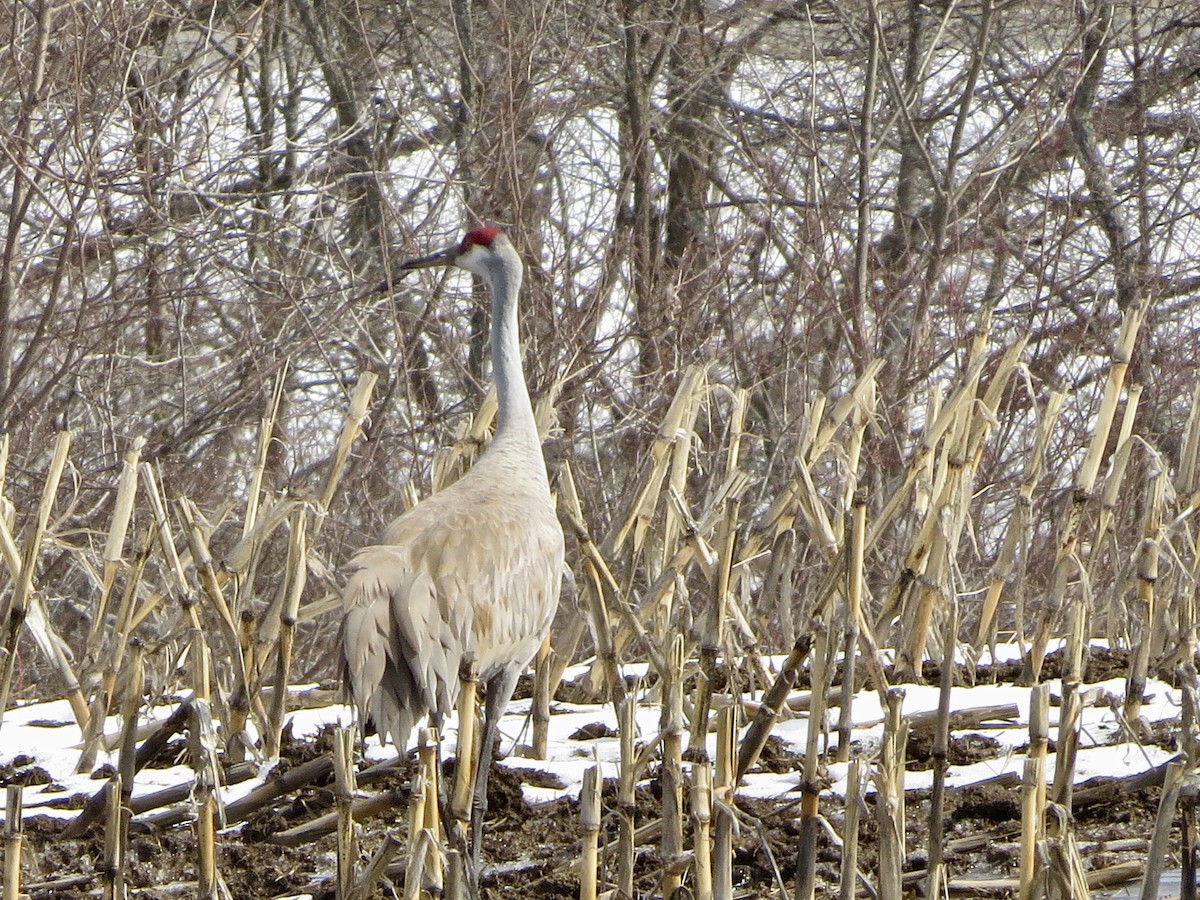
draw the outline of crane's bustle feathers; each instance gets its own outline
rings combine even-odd
[[[460,657],[454,648],[463,646],[462,633],[470,630],[470,610],[460,610],[459,622],[448,621],[439,607],[434,583],[427,574],[414,572],[404,564],[398,547],[374,546],[361,550],[352,563],[352,573],[344,598],[345,612],[341,642],[344,675],[361,712],[369,714],[380,734],[400,748],[406,745],[416,722],[431,711],[443,713],[451,708],[457,693]]]

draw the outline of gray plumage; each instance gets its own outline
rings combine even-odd
[[[533,412],[520,362],[517,299],[522,273],[521,260],[504,233],[491,227],[472,230],[457,247],[403,264],[404,270],[453,264],[479,275],[490,287],[493,296],[491,348],[499,403],[496,431],[491,443],[464,477],[392,521],[377,544],[361,549],[350,562],[340,643],[344,677],[362,714],[370,715],[381,735],[401,749],[408,745],[414,724],[428,714],[438,724],[457,701],[461,663],[473,659],[486,692],[481,768],[476,777],[475,812],[481,820],[487,772],[498,719],[510,699],[517,680],[547,635],[557,606],[563,563],[563,535],[555,512]],[[474,852],[478,858],[479,822],[474,822]]]
[[[352,694],[382,734],[399,747],[407,745],[413,725],[430,711],[445,715],[457,699],[460,664],[472,652],[482,682],[486,682],[504,668],[523,669],[535,653],[550,626],[556,608],[562,561],[562,533],[555,518],[547,528],[547,517],[554,515],[547,487],[544,499],[526,483],[516,454],[488,450],[461,480],[417,505],[386,528],[379,544],[363,548],[353,559],[344,599],[343,654]]]

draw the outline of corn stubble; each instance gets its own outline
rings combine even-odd
[[[1141,309],[1128,311],[1090,440],[1058,523],[1053,566],[1040,597],[1028,592],[1032,506],[1044,502],[1045,474],[1064,395],[1033,396],[1020,358],[1025,341],[993,347],[985,318],[956,381],[930,396],[914,448],[894,481],[872,482],[863,471],[884,363],[875,360],[834,399],[814,396],[793,440],[785,488],[762,497],[746,470],[748,392],[712,380],[701,366],[685,370],[626,495],[603,518],[583,501],[576,468],[564,461],[556,476],[561,517],[572,535],[578,610],[538,655],[533,750],[545,754],[551,703],[568,664],[590,661],[585,687],[618,709],[620,763],[589,770],[581,810],[579,855],[561,866],[578,874],[582,898],[632,896],[653,880],[662,896],[733,897],[733,835],[750,833],[735,794],[780,719],[808,715],[795,868],[778,874],[776,891],[806,900],[817,891],[816,843],[821,832],[835,834],[842,856],[841,897],[853,897],[860,885],[883,897],[899,896],[918,875],[933,895],[956,889],[940,854],[948,737],[955,715],[950,694],[999,636],[1028,646],[1024,675],[1033,695],[1017,877],[1005,884],[1025,900],[1087,889],[1070,815],[1086,645],[1092,637],[1129,638],[1130,662],[1122,713],[1136,731],[1154,661],[1173,660],[1185,690],[1184,756],[1189,771],[1197,761],[1194,582],[1200,574],[1200,539],[1188,531],[1200,443],[1200,414],[1193,402],[1174,484],[1155,448],[1133,430],[1137,391],[1123,386]],[[196,832],[197,894],[221,897],[220,830],[310,783],[334,781],[337,810],[274,837],[289,847],[337,832],[337,896],[367,897],[380,878],[394,877],[406,897],[463,895],[461,840],[445,843],[445,830],[463,832],[469,772],[441,788],[434,733],[425,735],[419,776],[409,797],[373,789],[372,769],[354,770],[354,737],[339,733],[336,753],[297,766],[223,808],[218,785],[251,774],[281,751],[298,629],[337,606],[336,560],[322,559],[322,528],[366,413],[375,377],[365,375],[354,391],[318,498],[281,497],[263,490],[263,473],[279,414],[283,374],[262,419],[256,463],[225,509],[203,510],[170,492],[135,439],[120,466],[109,533],[83,542],[60,530],[72,436],[65,431],[50,450],[39,505],[0,517],[0,557],[5,573],[0,713],[11,695],[17,656],[36,653],[60,678],[81,731],[81,766],[90,770],[99,748],[120,747],[120,767],[67,831],[105,830],[103,893],[120,896],[128,832],[188,823]],[[936,788],[929,808],[928,871],[911,873],[905,827],[903,682],[919,680],[928,660],[940,663],[940,700],[933,726]],[[46,611],[39,564],[53,549],[96,574],[93,617],[81,655],[71,658]],[[186,791],[131,805],[132,787],[150,752],[185,730],[195,778]],[[1008,494],[977,480],[996,435],[1012,433],[1013,395],[1023,395],[1029,444],[1024,473]],[[486,403],[434,463],[435,485],[457,478],[487,437],[495,405]],[[1051,640],[1064,641],[1057,763],[1047,796],[1048,697],[1041,673]],[[863,756],[853,739],[855,695],[863,687],[877,693],[886,712],[880,752]],[[1195,795],[1181,765],[1168,769],[1155,853],[1179,806],[1194,844]],[[356,844],[366,820],[407,801],[411,833],[392,836],[365,862]],[[857,867],[861,794],[872,785],[880,864],[868,874]],[[21,891],[19,794],[9,789],[4,898]],[[958,564],[986,520],[996,549],[989,569],[971,573]],[[166,722],[139,731],[145,701],[180,689],[189,693]],[[827,762],[850,763],[849,809],[820,793]],[[253,594],[267,549],[283,545],[287,558],[270,597]],[[220,559],[210,548],[213,530],[228,518],[241,519],[240,541]],[[661,784],[662,809],[635,808],[635,788],[649,778]],[[635,712],[642,703],[660,707],[658,735],[636,733]],[[1117,506],[1129,489],[1143,498],[1132,539]],[[1121,578],[1111,578],[1111,547],[1132,542],[1137,550]],[[650,666],[643,684],[627,682],[621,667],[635,659]],[[103,733],[104,715],[120,711],[125,727],[116,737]],[[0,438],[0,500],[8,443]],[[548,401],[538,406],[544,430],[553,418]],[[476,716],[468,689],[462,710],[469,723]]]

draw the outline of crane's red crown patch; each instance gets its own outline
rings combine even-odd
[[[481,246],[489,248],[492,246],[494,240],[501,232],[501,228],[490,226],[484,226],[472,230],[466,234],[462,241],[461,250],[465,251],[474,246]]]

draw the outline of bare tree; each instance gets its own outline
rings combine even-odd
[[[1036,437],[1034,422],[1054,391],[1067,395],[1030,513],[1017,573],[1031,597],[1052,585],[1056,526],[1093,427],[1120,322],[1132,307],[1146,310],[1128,376],[1143,392],[1133,428],[1171,466],[1181,460],[1200,347],[1195,311],[1197,35],[1174,4],[1096,2],[1082,14],[1031,3],[731,3],[381,2],[204,3],[172,12],[110,0],[84,6],[37,1],[3,7],[0,136],[0,427],[12,440],[4,487],[22,523],[35,505],[53,432],[74,430],[78,476],[65,532],[88,535],[104,528],[123,451],[140,436],[170,493],[236,520],[260,422],[283,384],[265,486],[274,495],[314,496],[331,455],[348,394],[363,370],[380,373],[363,445],[355,450],[316,552],[332,566],[401,507],[400,483],[428,490],[433,450],[458,440],[466,406],[481,390],[482,307],[457,285],[402,285],[391,276],[395,256],[441,244],[467,220],[495,220],[511,229],[531,271],[527,353],[534,392],[556,398],[555,456],[572,462],[591,529],[607,535],[650,458],[653,437],[687,366],[700,363],[714,380],[750,391],[741,466],[750,477],[742,528],[751,529],[796,475],[797,451],[820,396],[840,396],[880,358],[877,408],[861,452],[874,517],[908,476],[937,399],[959,384],[981,342],[980,393],[1008,347],[1022,339],[1021,378],[1002,393],[1003,423],[981,451],[969,527],[953,559],[953,584],[973,591],[996,561]],[[921,517],[914,509],[881,525],[868,576],[881,631],[908,619],[916,573],[900,562]],[[729,423],[719,402],[693,428],[697,472],[719,470]],[[1119,500],[1102,569],[1116,578],[1143,521],[1135,501]],[[811,595],[830,571],[818,540],[796,540],[792,580],[798,596]],[[88,618],[89,577],[62,558],[63,618]],[[837,458],[813,466],[831,521],[847,513]],[[621,583],[636,594],[658,574],[631,556]],[[746,565],[755,593],[764,589],[770,558]],[[1025,613],[1010,603],[1001,612],[1015,626]],[[1194,471],[1176,489],[1195,491]]]

